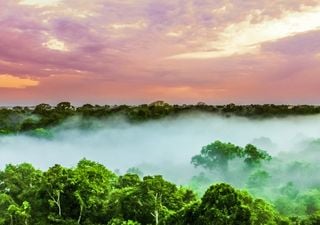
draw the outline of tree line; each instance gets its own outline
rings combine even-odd
[[[280,117],[294,115],[311,115],[320,113],[320,106],[306,105],[276,105],[272,104],[256,105],[237,105],[233,104],[223,105],[208,105],[201,102],[194,105],[171,105],[162,101],[157,101],[150,104],[145,104],[133,106],[129,105],[97,105],[85,104],[79,107],[75,107],[69,102],[61,102],[54,106],[44,103],[31,107],[25,107],[17,106],[9,108],[4,107],[0,108],[0,135],[9,133],[24,132],[37,129],[45,129],[59,125],[71,117],[76,116],[83,118],[104,119],[114,116],[121,116],[133,123],[141,122],[169,117],[173,117],[190,112],[203,112],[215,115],[229,116],[233,115],[261,119],[259,118]]]

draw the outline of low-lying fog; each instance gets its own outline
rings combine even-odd
[[[320,116],[291,117],[257,120],[235,117],[228,118],[199,113],[181,116],[174,119],[166,119],[136,124],[130,124],[120,119],[95,122],[97,127],[88,131],[77,128],[78,119],[75,119],[53,130],[54,139],[44,139],[24,135],[4,136],[0,137],[0,167],[4,168],[5,164],[27,162],[31,163],[38,168],[45,169],[57,163],[67,166],[74,166],[80,159],[85,158],[102,163],[112,170],[119,169],[122,174],[129,168],[135,166],[140,168],[146,174],[162,174],[168,179],[181,184],[197,173],[190,163],[191,157],[200,152],[202,146],[206,145],[216,140],[233,143],[242,146],[252,143],[267,151],[273,156],[281,155],[285,157],[291,156],[293,152],[302,151],[309,142],[320,137]],[[310,154],[308,160],[318,160]],[[299,157],[304,155],[308,158],[308,154],[293,154]]]

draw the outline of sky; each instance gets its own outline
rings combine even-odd
[[[161,100],[171,103],[191,103],[204,102],[212,104],[236,103],[241,104],[262,103],[289,104],[319,104],[320,88],[320,2],[316,0],[247,0],[169,0],[6,0],[0,0],[0,105],[27,105],[45,102],[53,104],[63,101],[70,101],[75,104],[93,103],[102,104],[138,104]]]

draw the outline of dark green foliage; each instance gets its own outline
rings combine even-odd
[[[236,105],[232,104],[224,105],[208,105],[201,103],[194,105],[170,105],[162,101],[157,101],[150,104],[144,104],[135,106],[121,105],[116,105],[112,106],[106,105],[103,106],[97,105],[86,104],[80,107],[73,107],[70,102],[61,102],[54,107],[44,103],[38,105],[33,108],[24,107],[0,108],[0,133],[14,133],[22,131],[28,131],[40,128],[47,129],[60,124],[75,116],[87,118],[104,119],[113,116],[123,116],[129,121],[133,123],[164,118],[165,117],[173,117],[188,112],[200,112],[211,113],[217,115],[228,116],[233,115],[254,118],[279,117],[294,115],[311,115],[320,113],[320,106],[302,105],[296,106],[264,104],[266,105]]]
[[[136,174],[141,177],[143,177],[143,173],[139,168],[135,167],[132,167],[128,169],[127,172],[127,173]]]
[[[138,175],[137,174],[133,174],[129,173],[119,177],[118,184],[117,186],[120,188],[131,187],[135,187],[139,185],[140,185],[141,181]]]
[[[192,158],[191,163],[195,165],[197,168],[197,166],[201,166],[207,169],[212,170],[217,168],[222,170],[223,171],[228,171],[228,162],[233,159],[237,157],[241,157],[242,155],[242,149],[239,147],[230,143],[224,143],[219,141],[215,141],[215,142],[203,147],[200,154],[193,157]]]
[[[220,141],[216,141],[202,148],[200,154],[192,157],[191,163],[197,167],[201,166],[209,170],[217,169],[224,173],[228,173],[228,165],[230,160],[237,158],[245,158],[244,161],[248,168],[255,168],[261,165],[262,161],[267,161],[271,160],[271,156],[266,152],[258,149],[258,148],[251,144],[246,145],[245,148],[240,147],[235,145],[231,143],[224,143]]]
[[[197,211],[199,207],[200,201],[196,201],[186,205],[180,210],[175,213],[168,216],[166,220],[166,224],[169,225],[195,225],[197,221],[199,216]]]
[[[301,225],[319,225],[320,223],[320,211],[316,213],[301,221]]]
[[[3,130],[5,129],[1,130],[0,131],[0,136],[3,135],[9,135],[11,132],[8,130]]]
[[[167,219],[167,225],[199,225],[204,224],[208,225],[221,224],[231,224],[229,225],[237,224],[246,225],[244,224],[253,225],[276,225],[281,224],[286,225],[291,224],[289,220],[279,214],[271,205],[260,199],[254,199],[246,192],[236,190],[228,184],[221,183],[211,186],[206,192],[202,198],[201,201],[192,203],[187,205]]]
[[[241,224],[243,225],[250,224],[250,218],[251,214],[249,208],[243,205],[240,200],[237,191],[229,185],[221,183],[217,185],[211,186],[206,192],[202,198],[201,204],[199,206],[197,210],[198,219],[195,224],[206,224],[210,225],[217,224],[215,225],[234,224]]]
[[[247,144],[249,145],[246,145],[243,151],[243,153],[245,157],[244,161],[247,165],[250,168],[259,166],[263,160],[271,160],[271,157],[267,152],[260,150],[255,146],[251,144]]]
[[[20,130],[23,131],[29,131],[34,129],[38,129],[36,128],[40,125],[38,125],[38,121],[32,118],[27,118],[29,119],[24,120],[21,125]]]
[[[29,134],[34,137],[40,138],[51,139],[53,138],[53,134],[50,131],[43,128],[37,128],[31,131],[30,132]]]

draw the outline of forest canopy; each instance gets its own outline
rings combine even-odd
[[[29,163],[6,164],[0,172],[0,225],[28,224],[41,225],[51,224],[122,225],[144,225],[153,224],[167,225],[260,224],[280,224],[315,225],[320,223],[320,179],[318,172],[320,168],[318,163],[320,144],[319,139],[303,139],[298,146],[303,151],[291,151],[277,155],[265,150],[263,146],[269,146],[271,150],[276,145],[267,137],[258,137],[243,144],[229,142],[216,136],[211,142],[203,143],[201,148],[196,148],[185,162],[192,168],[187,181],[182,183],[168,178],[166,174],[149,172],[137,164],[126,168],[125,173],[110,167],[102,158],[95,161],[82,159],[72,167],[60,163],[40,169]],[[87,146],[92,150],[90,139],[101,140],[111,133],[122,142],[126,142],[132,151],[138,154],[131,144],[135,142],[137,136],[121,140],[119,136],[128,127],[133,127],[133,133],[140,132],[141,127],[149,132],[154,129],[154,140],[159,140],[158,127],[164,127],[164,132],[167,125],[177,120],[178,129],[172,129],[168,135],[174,132],[180,132],[182,123],[191,123],[191,128],[195,128],[191,119],[199,112],[207,116],[198,118],[203,120],[191,134],[202,131],[210,119],[207,115],[213,115],[223,119],[223,123],[219,124],[221,120],[213,120],[217,125],[207,128],[208,132],[219,128],[223,130],[225,121],[230,122],[230,117],[235,118],[245,117],[237,134],[255,129],[246,125],[246,121],[255,122],[270,118],[283,118],[296,115],[309,115],[318,114],[320,110],[319,106],[255,105],[237,106],[232,104],[217,106],[212,106],[201,103],[194,105],[170,105],[161,101],[146,105],[133,106],[123,105],[115,106],[85,105],[76,107],[65,101],[53,106],[42,104],[32,107],[0,108],[0,144],[4,155],[11,153],[3,149],[19,139],[23,145],[18,144],[19,152],[24,154],[24,146],[29,143],[28,149],[40,144],[42,150],[37,154],[44,155],[60,149],[55,146],[69,146],[65,139],[74,138],[78,140],[86,136]],[[159,156],[161,144],[152,142],[147,151],[156,152],[155,157]],[[95,141],[103,152],[108,143]],[[107,129],[120,121],[126,121],[117,126],[117,131]],[[182,153],[188,143],[177,147],[177,152]],[[109,138],[108,148],[119,142]],[[162,163],[171,174],[173,167]],[[82,148],[84,141],[70,149]],[[176,118],[181,115],[189,115],[181,121]],[[147,121],[159,121],[159,124],[148,124]],[[300,122],[292,117],[290,124]],[[170,149],[167,154],[174,159]],[[131,158],[134,154],[121,156]],[[158,148],[151,148],[156,144],[160,144]],[[91,133],[100,133],[96,137]],[[308,117],[311,122],[314,117]]]
[[[140,177],[133,173],[127,173],[119,176],[98,163],[84,159],[71,169],[56,164],[45,171],[36,170],[32,165],[25,163],[17,165],[7,165],[0,173],[0,224],[42,224],[107,224],[111,225],[122,224],[176,224],[193,224],[197,225],[208,224],[298,224],[319,224],[320,216],[318,212],[303,218],[290,218],[279,213],[272,205],[261,199],[253,197],[245,191],[238,190],[225,183],[212,184],[205,192],[203,196],[199,197],[190,189],[167,182],[161,175]]]

